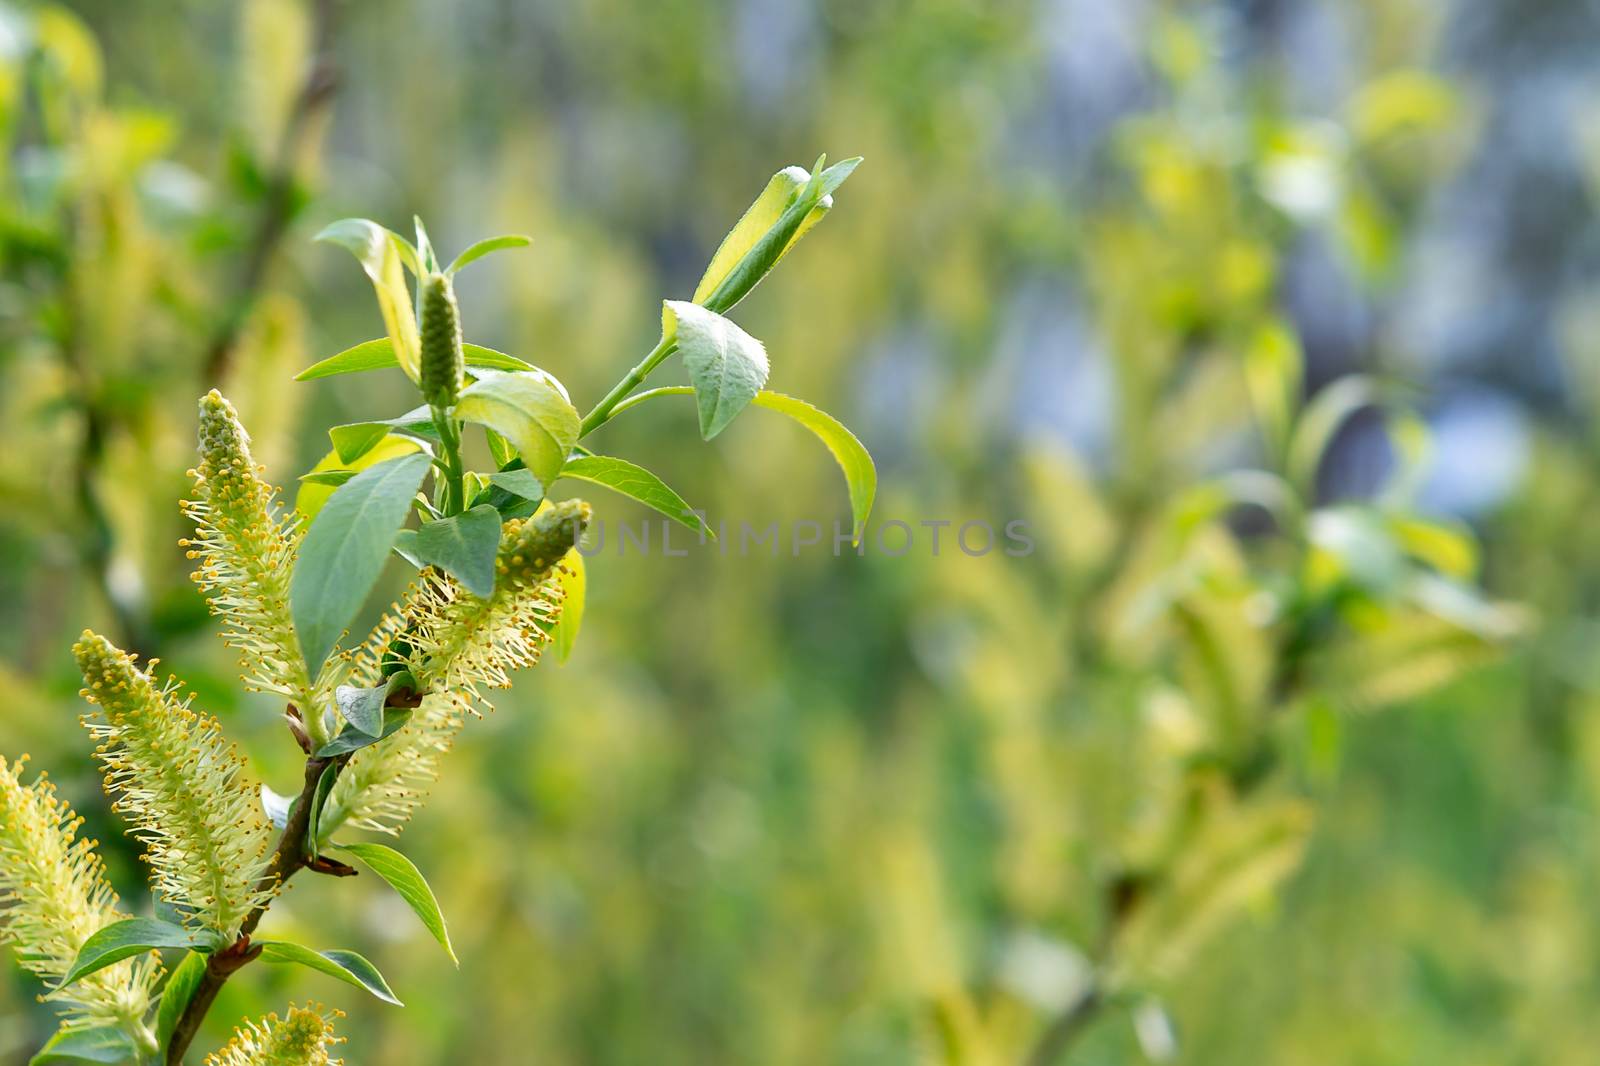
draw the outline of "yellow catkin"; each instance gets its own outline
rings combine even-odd
[[[127,654],[87,630],[73,647],[85,684],[82,694],[101,711],[84,719],[99,744],[96,754],[103,764],[107,788],[115,797],[115,808],[130,821],[133,835],[146,845],[154,891],[182,913],[186,921],[214,931],[227,941],[235,937],[245,917],[271,894],[257,885],[268,867],[271,832],[260,811],[257,786],[246,778],[244,757],[223,737],[219,722],[190,708],[190,697],[181,697],[175,679],[160,687]]]
[[[405,601],[386,618],[355,656],[354,683],[366,686],[378,684],[385,650],[402,634],[408,649],[403,659],[425,697],[409,723],[392,737],[357,752],[335,784],[319,824],[330,834],[343,824],[395,834],[418,807],[438,775],[438,764],[468,715],[484,702],[481,689],[508,686],[512,670],[536,665],[559,613],[562,596],[557,569],[590,520],[589,504],[567,500],[528,520],[506,522],[498,555],[495,591],[486,600],[473,596],[448,575],[428,570]]]
[[[305,718],[327,709],[341,663],[336,656],[316,681],[309,677],[299,646],[289,605],[289,583],[301,531],[295,519],[281,515],[276,490],[261,478],[250,452],[249,439],[231,404],[214,389],[199,402],[199,464],[195,470],[195,499],[184,503],[185,514],[197,525],[194,539],[182,542],[198,565],[194,577],[223,626],[223,638],[240,652],[247,688],[276,693],[298,707]]]
[[[0,757],[0,908],[0,939],[10,942],[21,966],[53,986],[65,976],[84,941],[96,931],[123,918],[92,841],[76,838],[82,823],[42,774],[29,786],[21,782],[24,758],[10,764]],[[162,970],[153,955],[116,963],[44,998],[63,1006],[67,1028],[112,1024],[137,1030],[149,1006],[153,987]]]
[[[258,1021],[249,1021],[237,1029],[228,1044],[205,1058],[205,1066],[341,1066],[342,1060],[330,1059],[329,1049],[343,1040],[333,1035],[333,1021],[343,1015],[337,1011],[330,1011],[318,1004],[302,1007],[290,1006],[284,1018],[273,1013]]]

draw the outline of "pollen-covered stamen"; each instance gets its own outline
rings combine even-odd
[[[258,1021],[248,1021],[236,1031],[229,1043],[205,1059],[205,1066],[340,1066],[341,1060],[330,1059],[328,1050],[343,1040],[333,1035],[333,1021],[343,1016],[339,1011],[330,1011],[318,1003],[302,1008],[291,1006],[282,1020],[274,1013]]]
[[[315,683],[309,676],[295,634],[289,604],[289,582],[301,531],[294,517],[282,515],[275,489],[261,478],[251,456],[248,437],[231,404],[214,389],[199,402],[199,464],[194,472],[197,499],[184,502],[185,512],[196,524],[195,539],[182,542],[199,565],[194,576],[223,626],[223,638],[241,652],[247,687],[279,694],[308,714],[327,707],[341,661],[335,659]]]
[[[386,653],[404,646],[407,666],[425,697],[407,725],[388,739],[357,751],[335,784],[319,823],[330,833],[343,824],[393,834],[409,819],[438,775],[438,764],[465,720],[482,702],[480,688],[508,686],[512,669],[536,665],[560,611],[562,596],[557,570],[590,521],[589,504],[571,500],[548,508],[532,519],[505,523],[498,559],[495,590],[487,600],[474,597],[450,576],[432,570],[424,574],[402,605],[390,613],[356,655],[355,684],[375,686],[384,674]]]
[[[0,939],[11,941],[18,963],[53,986],[66,975],[84,941],[93,933],[122,917],[92,840],[76,838],[83,821],[57,795],[42,773],[30,786],[20,780],[25,757],[10,765],[0,757]],[[117,1025],[132,1032],[140,1031],[160,969],[159,961],[149,955],[114,964],[44,998],[64,1006],[68,1026]]]
[[[87,630],[73,648],[86,686],[81,692],[101,713],[85,717],[85,724],[100,743],[96,753],[103,764],[107,790],[115,795],[115,808],[130,821],[133,835],[144,843],[155,892],[177,908],[187,921],[208,928],[231,941],[248,914],[271,895],[258,886],[270,863],[271,834],[258,806],[257,789],[244,774],[246,762],[235,745],[225,740],[216,719],[193,711],[174,678],[160,688],[128,655]]]

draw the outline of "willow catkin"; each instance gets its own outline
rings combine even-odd
[[[463,385],[464,375],[463,336],[458,304],[449,276],[435,271],[423,280],[420,352],[420,390],[426,403],[435,408],[449,408],[455,404]]]

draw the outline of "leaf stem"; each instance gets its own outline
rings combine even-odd
[[[443,478],[436,504],[440,512],[447,517],[461,513],[466,507],[464,487],[464,467],[460,456],[461,440],[461,427],[451,412],[436,406],[431,408],[434,425],[439,434],[441,442]]]
[[[610,420],[619,406],[633,389],[639,386],[657,366],[677,350],[677,339],[663,336],[653,350],[619,382],[609,392],[582,421],[579,432],[579,440]]]

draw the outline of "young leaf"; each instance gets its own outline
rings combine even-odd
[[[559,662],[564,663],[569,660],[582,623],[586,596],[586,572],[584,558],[575,548],[569,551],[557,573],[557,580],[564,593],[561,612],[556,624],[551,631],[552,642]]]
[[[256,940],[262,948],[261,960],[273,964],[299,964],[339,979],[367,991],[381,1000],[394,1005],[403,1006],[377,969],[365,958],[354,952],[339,950],[320,952],[290,942]]]
[[[392,430],[429,442],[423,446],[425,451],[441,440],[433,421],[431,410],[425,406],[420,406],[395,418],[348,424],[332,427],[328,432],[336,454],[346,465],[351,465],[384,440]]]
[[[334,469],[311,472],[300,476],[299,481],[303,483],[323,486],[336,487],[343,484],[355,476],[358,471],[351,469]]]
[[[315,752],[317,758],[332,758],[353,752],[387,738],[406,725],[412,716],[412,710],[404,708],[385,708],[381,731],[376,737],[349,726]],[[319,828],[318,833],[324,832]]]
[[[525,467],[511,470],[500,471],[490,475],[489,479],[490,483],[524,499],[537,503],[543,499],[545,492],[543,484]]]
[[[578,436],[580,417],[558,382],[542,371],[516,373],[486,371],[462,391],[455,413],[461,419],[483,425],[499,433],[515,444],[529,470],[546,485],[554,480]]]
[[[392,341],[388,338],[378,338],[353,347],[312,365],[298,374],[294,380],[305,381],[363,371],[399,367]],[[533,365],[508,354],[474,344],[463,344],[464,361],[470,366],[519,371],[536,370]]]
[[[808,403],[776,392],[763,391],[751,402],[786,415],[808,429],[820,439],[832,454],[845,476],[851,504],[856,541],[858,541],[871,510],[876,490],[876,470],[870,454],[857,438],[838,420]]]
[[[505,437],[491,429],[485,427],[484,431],[487,444],[497,468],[504,468],[516,458],[516,449]]]
[[[393,343],[393,351],[400,366],[415,383],[419,377],[419,336],[412,302],[406,287],[400,252],[394,237],[388,230],[367,219],[346,219],[330,224],[315,239],[339,244],[354,254],[373,283],[388,337]]]
[[[338,849],[353,855],[396,890],[446,952],[453,963],[459,964],[449,938],[446,923],[436,899],[423,875],[407,857],[398,851],[382,844],[370,843],[335,845]]]
[[[154,918],[134,917],[115,922],[99,930],[84,941],[73,964],[58,987],[65,987],[86,976],[124,959],[158,948],[182,948],[213,952],[218,946],[215,935],[205,931],[195,931],[173,923]]]
[[[861,161],[859,156],[823,170],[824,156],[818,162],[804,188],[792,198],[780,217],[727,274],[710,295],[696,302],[719,314],[725,314],[755,287],[809,228],[831,207],[830,194],[837,189]]]
[[[345,470],[336,452],[330,451],[320,460],[309,474],[303,476],[295,501],[295,509],[308,524],[316,517],[333,494],[334,488],[347,482],[357,473],[385,461],[422,450],[422,445],[414,439],[391,434],[363,456],[349,464],[349,469]],[[320,474],[349,474],[330,479],[324,482]]]
[[[376,687],[337,686],[335,693],[336,703],[343,718],[354,728],[375,738],[381,733],[383,722],[385,701],[388,694],[389,684],[387,680]]]
[[[314,520],[303,541],[290,585],[291,613],[309,669],[315,674],[373,587],[432,460],[425,454],[412,454],[377,464],[338,488]]]
[[[589,456],[571,459],[562,470],[562,477],[582,480],[610,488],[642,503],[703,536],[715,537],[699,516],[692,513],[688,504],[654,474],[644,468],[625,460],[604,456]]]
[[[318,843],[320,839],[319,823],[322,810],[337,778],[339,767],[331,762],[322,772],[312,796],[305,842],[307,852],[314,858],[318,855]],[[367,736],[358,731],[358,735]]]
[[[263,810],[272,825],[281,830],[287,823],[295,798],[277,793],[263,783],[260,787],[260,799]]]
[[[158,1048],[164,1052],[177,1024],[200,982],[206,968],[206,955],[192,951],[187,953],[168,978],[161,997],[156,1020],[156,1037]]]
[[[119,1064],[137,1061],[139,1053],[128,1034],[118,1027],[94,1027],[85,1029],[59,1030],[29,1061],[29,1066],[66,1066],[73,1063],[96,1063]]]
[[[694,293],[693,302],[702,303],[710,296],[739,262],[778,221],[786,208],[809,180],[810,174],[802,167],[790,166],[775,174],[761,193],[722,241],[712,258]]]
[[[763,346],[728,319],[695,304],[678,301],[666,301],[664,317],[669,317],[695,390],[703,439],[711,440],[756,396],[768,377],[768,360]]]
[[[466,265],[497,250],[528,246],[532,239],[523,235],[505,235],[477,241],[456,257],[446,269],[445,273],[453,275]]]
[[[469,592],[481,599],[489,597],[494,590],[495,560],[501,537],[501,516],[492,506],[483,503],[457,515],[425,524],[408,541],[406,548],[421,564],[437,566],[458,579]]]

